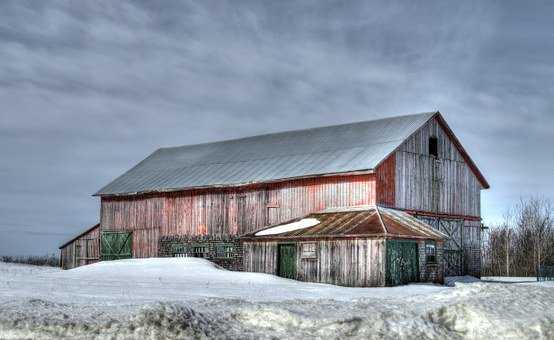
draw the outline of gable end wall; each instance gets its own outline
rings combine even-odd
[[[480,191],[482,187],[479,181],[443,128],[438,123],[437,119],[433,119],[425,125],[401,145],[395,154],[396,167],[395,176],[395,204],[398,208],[423,212],[460,216],[480,217]],[[437,137],[439,154],[437,158],[430,156],[428,152],[428,143],[431,136]]]

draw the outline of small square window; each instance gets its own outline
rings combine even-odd
[[[436,263],[436,243],[431,241],[427,242],[426,242],[425,246],[426,262],[429,263]]]
[[[304,258],[308,259],[309,258],[317,258],[316,247],[316,243],[312,242],[310,243],[302,243],[301,246],[301,257]]]
[[[235,248],[233,244],[227,244],[223,243],[221,244],[217,244],[215,248],[216,252],[216,257],[219,258],[231,258],[235,252]]]
[[[429,155],[436,157],[438,157],[438,141],[437,137],[430,137],[429,140]]]

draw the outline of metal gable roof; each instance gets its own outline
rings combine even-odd
[[[95,195],[119,195],[154,192],[174,191],[193,188],[221,186],[233,186],[246,184],[320,175],[372,170],[377,166],[405,140],[439,112],[430,112],[340,125],[262,135],[219,142],[159,149],[128,171],[98,191]]]

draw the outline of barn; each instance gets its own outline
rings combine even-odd
[[[398,210],[376,206],[337,208],[310,214],[304,217],[266,228],[243,236],[244,262],[246,271],[276,274],[283,277],[305,281],[356,287],[377,286],[391,286],[413,282],[443,282],[443,244],[447,236],[408,214]]]
[[[392,209],[428,225],[445,237],[441,251],[444,275],[480,275],[480,248],[481,226],[480,191],[489,188],[488,183],[440,112],[430,112],[347,124],[269,134],[224,141],[159,149],[94,194],[100,198],[100,220],[97,238],[100,260],[132,257],[196,256],[206,258],[232,270],[262,270],[247,261],[252,256],[250,247],[256,238],[254,232],[331,209],[341,209],[369,206]],[[391,240],[392,234],[384,238],[385,243]],[[342,226],[337,230],[346,230],[349,226]],[[63,248],[71,249],[71,242]],[[75,261],[76,266],[85,261]]]

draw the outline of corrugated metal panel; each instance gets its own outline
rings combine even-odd
[[[334,126],[264,135],[212,143],[159,149],[130,170],[100,190],[94,195],[118,195],[214,186],[228,186],[293,178],[367,170],[373,169],[378,165],[406,139],[437,113],[433,112]]]
[[[371,207],[341,208],[310,214],[304,217],[287,222],[288,223],[294,222],[306,218],[314,218],[321,222],[314,226],[292,231],[272,235],[256,236],[257,231],[243,236],[247,240],[255,240],[283,238],[295,238],[302,239],[321,238],[344,237],[380,237],[426,239],[430,239],[443,240],[446,236],[425,223],[408,214],[403,211],[375,206]],[[285,223],[262,229],[263,230],[274,228],[287,223]]]

